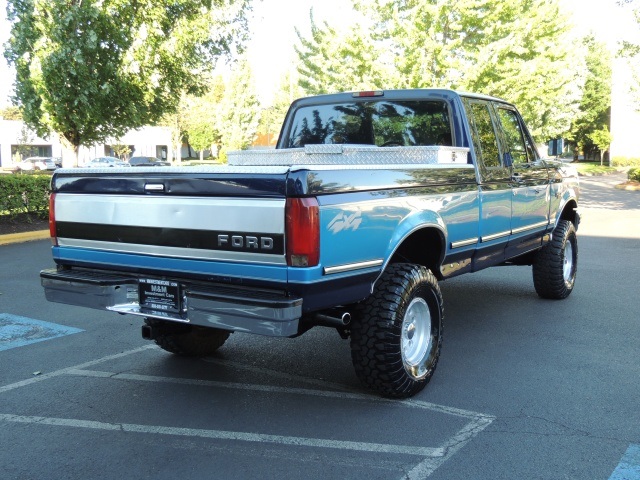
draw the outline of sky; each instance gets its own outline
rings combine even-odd
[[[248,45],[247,54],[254,73],[258,94],[261,100],[266,103],[278,86],[284,74],[295,67],[294,46],[297,40],[295,29],[296,25],[304,35],[310,31],[309,11],[312,7],[317,24],[326,19],[333,27],[345,26],[351,19],[349,2],[345,0],[263,0],[255,3],[250,29],[253,38]],[[620,8],[615,6],[615,0],[560,0],[572,14],[581,32],[596,31],[602,40],[611,42],[629,27],[631,20],[629,15],[624,15]],[[13,78],[4,58],[0,58],[0,108],[7,106]],[[9,36],[9,26],[6,20],[6,0],[0,0],[0,44],[4,44]]]

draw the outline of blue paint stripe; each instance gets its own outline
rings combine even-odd
[[[611,476],[608,480],[640,480],[640,445],[636,444],[629,445],[629,447]]]
[[[0,313],[0,351],[11,349],[71,334],[82,332],[83,330],[77,328],[60,325],[53,323],[10,314]]]

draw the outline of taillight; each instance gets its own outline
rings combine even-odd
[[[58,246],[57,238],[55,216],[55,198],[56,194],[52,193],[49,198],[49,228],[51,239],[51,241],[54,246]]]
[[[319,207],[316,198],[288,198],[286,206],[286,247],[287,265],[295,267],[309,267],[318,265],[319,261]]]
[[[371,97],[384,96],[384,92],[382,91],[378,90],[376,91],[368,91],[354,92],[352,93],[352,97],[357,98],[367,97]]]

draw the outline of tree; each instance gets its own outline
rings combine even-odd
[[[114,152],[120,159],[125,160],[127,156],[131,153],[131,150],[129,146],[121,143],[118,143],[111,146]]]
[[[567,40],[568,22],[559,9],[558,0],[515,0],[508,2],[496,2],[492,0],[461,0],[454,2],[431,0],[352,0],[356,9],[366,20],[356,24],[349,32],[341,33],[328,27],[313,24],[310,38],[302,38],[298,53],[302,63],[299,73],[313,76],[313,80],[300,81],[304,88],[313,87],[312,94],[320,91],[380,88],[411,88],[444,87],[475,91],[501,97],[518,104],[536,139],[544,140],[566,130],[577,107],[579,85]]]
[[[588,135],[593,144],[596,145],[600,152],[600,164],[602,167],[603,163],[604,153],[608,150],[612,141],[612,137],[607,126],[605,126],[600,129],[596,130]]]
[[[226,159],[226,151],[231,150],[245,149],[252,143],[256,135],[260,114],[259,103],[255,89],[253,76],[248,62],[242,61],[232,70],[229,80],[225,85],[224,92],[216,118],[216,127],[220,135],[219,152],[222,159]]]
[[[185,99],[184,128],[186,138],[190,145],[201,152],[206,149],[216,152],[224,159],[227,151],[232,150],[243,149],[249,146],[255,137],[257,131],[260,112],[252,74],[248,62],[242,60],[233,67],[226,80],[221,76],[213,77],[208,87],[208,94],[198,97],[192,96]]]
[[[278,89],[276,91],[270,105],[262,110],[258,127],[258,133],[266,137],[271,145],[277,138],[287,112],[292,101],[305,95],[305,92],[294,77],[295,73],[292,70],[283,76]]]
[[[572,122],[570,130],[565,136],[573,148],[575,158],[579,151],[583,151],[587,155],[591,150],[598,148],[590,137],[594,132],[609,128],[610,117],[612,72],[611,57],[606,45],[597,41],[592,35],[584,38],[584,45],[587,51],[585,59],[586,73],[578,114]]]
[[[185,96],[181,110],[183,112],[184,126],[184,136],[188,144],[196,150],[200,152],[200,160],[203,160],[203,154],[204,150],[209,149],[212,154],[217,153],[217,148],[213,146],[220,143],[221,137],[216,124],[221,102],[224,96],[225,86],[222,76],[215,76],[210,81],[207,93],[202,97],[189,96]]]
[[[346,31],[339,31],[329,26],[325,20],[320,26],[315,23],[312,10],[310,14],[311,30],[310,38],[304,38],[298,29],[295,29],[301,45],[294,45],[295,50],[301,61],[298,68],[300,76],[299,84],[304,91],[310,94],[332,93],[346,90],[372,90],[384,85],[389,75],[386,71],[387,66],[378,60],[380,56],[377,43],[373,42],[365,28],[358,24]]]
[[[228,55],[241,46],[247,34],[246,14],[250,0],[176,0],[172,1],[142,0],[127,2],[115,0],[8,0],[8,19],[12,22],[11,35],[4,56],[16,68],[15,100],[22,109],[24,119],[41,137],[56,132],[74,152],[77,161],[78,146],[103,142],[110,138],[118,138],[130,129],[157,123],[164,114],[176,111],[182,92],[195,93],[203,90],[202,73],[209,70],[217,59]]]
[[[14,106],[10,106],[0,110],[0,118],[7,120],[13,120],[22,121],[22,114],[19,108]]]

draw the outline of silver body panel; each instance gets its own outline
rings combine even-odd
[[[163,228],[212,231],[212,243],[218,241],[213,232],[222,231],[240,233],[250,231],[264,234],[285,235],[285,199],[254,199],[185,197],[149,196],[141,197],[122,195],[80,195],[59,193],[56,197],[56,221],[116,226]],[[59,236],[57,244],[63,247],[75,247],[113,252],[182,258],[256,263],[263,264],[286,265],[285,255],[260,252],[225,251],[212,249],[186,248],[88,240]]]

